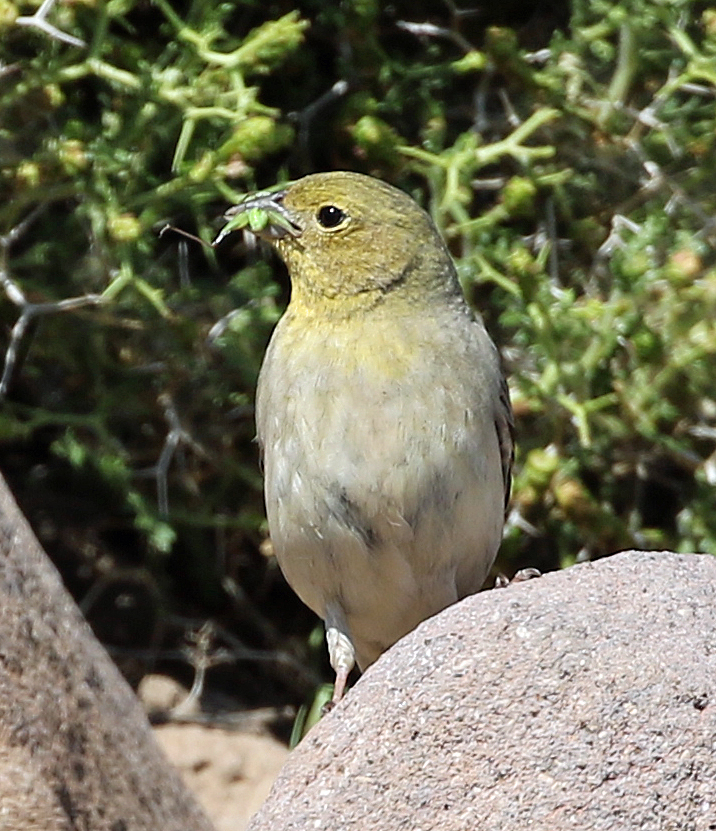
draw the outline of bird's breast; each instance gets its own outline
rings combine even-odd
[[[266,354],[257,392],[257,428],[264,455],[267,508],[282,500],[295,501],[297,513],[317,524],[327,511],[360,529],[359,516],[389,510],[411,522],[427,501],[446,503],[455,498],[465,479],[486,477],[497,443],[491,412],[496,372],[492,347],[483,330],[458,320],[453,331],[441,321],[426,319],[410,322],[370,320],[352,326],[316,331],[287,316],[279,323]],[[367,528],[362,532],[369,543],[372,531]]]

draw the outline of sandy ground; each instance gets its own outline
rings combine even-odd
[[[260,728],[261,720],[256,718],[243,728],[212,726],[191,722],[192,717],[199,718],[198,714],[182,712],[182,716],[187,722],[162,724],[154,727],[155,736],[171,761],[178,768],[188,787],[195,795],[219,831],[243,831],[252,815],[256,812],[266,797],[289,751],[285,746]],[[145,677],[140,686],[139,695],[149,713],[168,712],[186,697],[186,691],[168,677],[154,675]]]

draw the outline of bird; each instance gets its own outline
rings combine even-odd
[[[295,593],[324,621],[330,662],[335,674],[332,705],[343,697],[350,672],[356,664],[362,672],[419,623],[482,587],[500,545],[511,482],[514,424],[509,394],[498,351],[480,316],[466,302],[451,255],[429,214],[409,194],[377,178],[347,170],[311,174],[274,189],[249,196],[225,215],[237,226],[239,215],[249,216],[253,233],[271,242],[287,266],[291,285],[290,300],[270,339],[259,374],[256,393],[256,426],[264,476],[264,496],[270,539],[281,570]]]

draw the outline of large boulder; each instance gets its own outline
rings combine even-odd
[[[183,831],[211,831],[211,825],[156,745],[141,705],[87,625],[18,508],[0,476],[0,831]]]
[[[417,829],[427,831],[583,830],[704,831],[716,828],[716,558],[704,555],[630,552],[469,598],[419,626],[378,660],[347,695],[311,732],[290,757],[269,798],[250,825],[250,831],[328,831]]]

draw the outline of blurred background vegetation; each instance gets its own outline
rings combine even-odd
[[[549,570],[630,547],[716,553],[716,187],[716,10],[695,0],[590,0],[489,3],[351,0],[225,2],[153,0],[0,0],[0,320],[4,366],[0,387],[0,469],[93,626],[132,681],[157,664],[189,679],[194,669],[212,667],[208,678],[239,707],[299,703],[327,671],[315,620],[285,585],[268,549],[254,436],[253,393],[263,349],[289,295],[284,266],[239,231],[213,250],[160,231],[168,221],[212,241],[227,207],[244,192],[319,170],[351,169],[377,175],[409,191],[430,210],[456,258],[464,288],[503,350],[516,411],[518,447],[513,504],[498,569],[508,574],[525,565]]]

